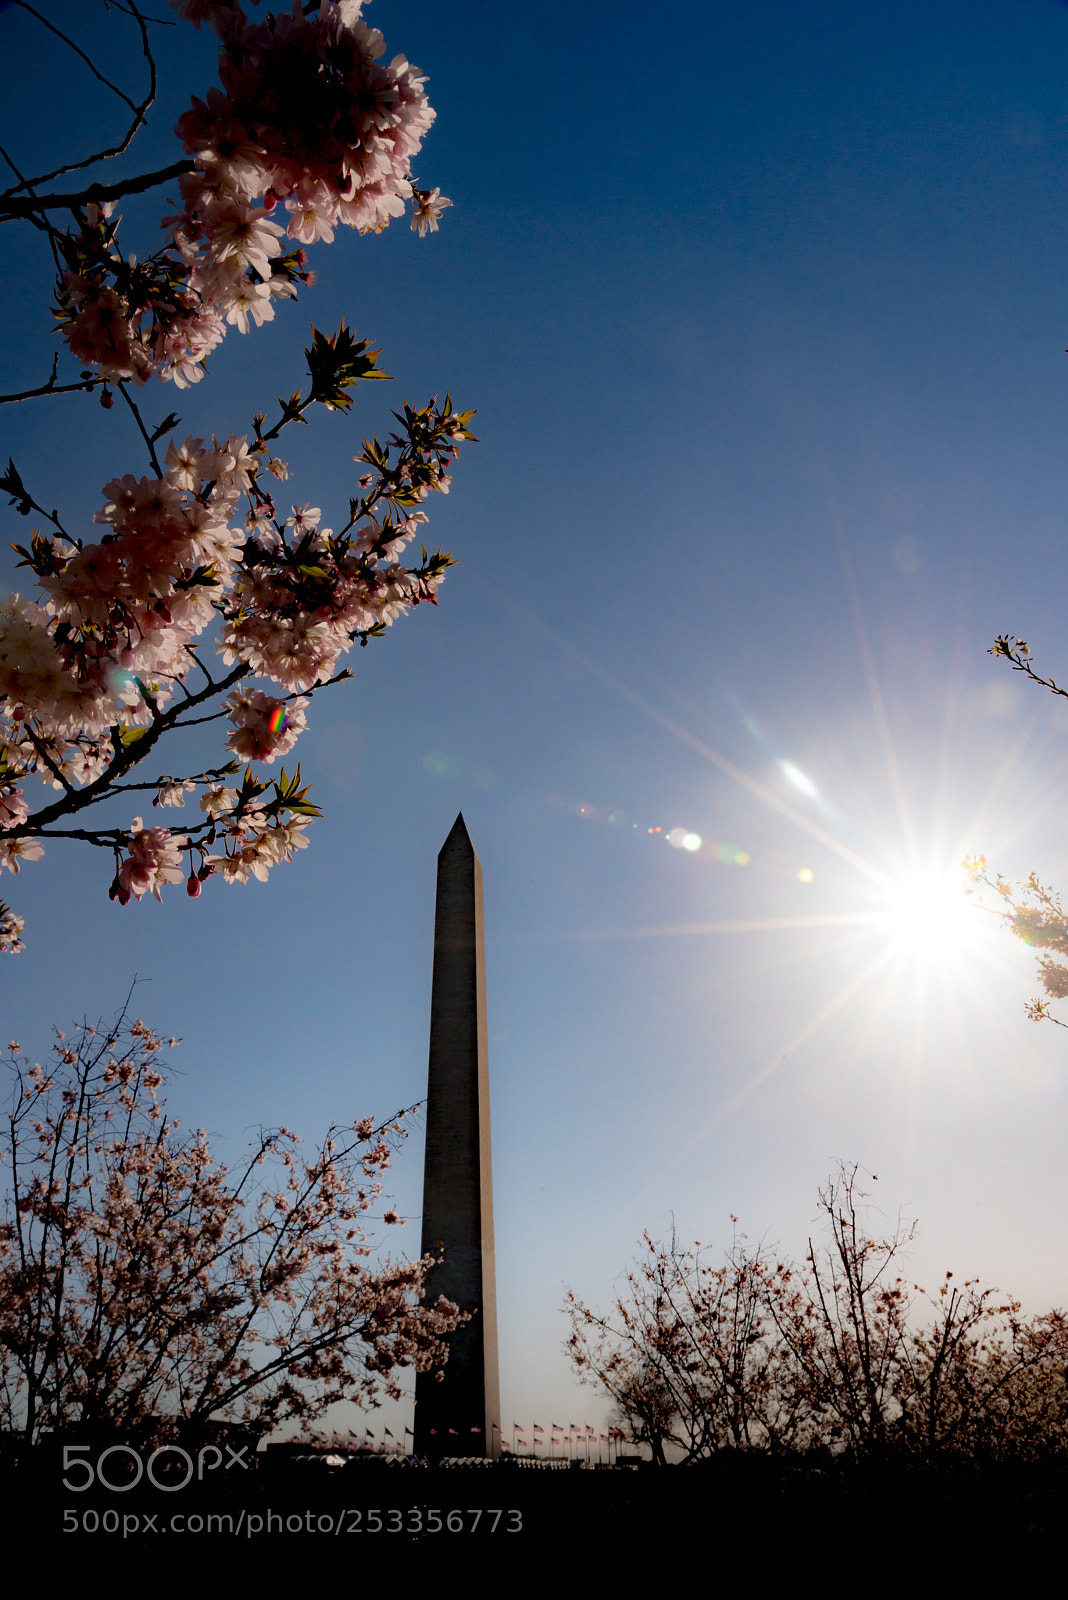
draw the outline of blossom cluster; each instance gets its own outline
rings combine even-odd
[[[244,543],[243,530],[229,527],[238,497],[250,487],[254,466],[242,438],[232,437],[223,445],[190,439],[167,450],[167,470],[162,478],[123,477],[104,485],[105,504],[94,520],[110,529],[98,544],[36,539],[30,559],[48,602],[42,605],[11,594],[0,612],[0,695],[15,733],[30,728],[43,740],[77,744],[84,778],[108,759],[112,750],[105,733],[119,723],[144,725],[190,669],[189,642],[212,621],[214,601],[233,584],[233,570]],[[74,752],[63,750],[63,768],[69,767]]]
[[[9,909],[5,909],[0,915],[0,954],[14,954],[21,953],[24,948],[21,937],[25,926],[24,920],[13,913]]]
[[[224,703],[235,729],[227,738],[227,746],[245,762],[256,761],[270,764],[290,750],[306,726],[305,714],[309,701],[301,695],[287,702],[258,690],[234,690]]]
[[[227,622],[220,649],[226,662],[246,661],[254,671],[297,693],[330,680],[340,657],[356,639],[393,622],[411,606],[433,598],[444,571],[421,574],[405,568],[394,560],[374,564],[379,550],[372,534],[362,541],[333,540],[330,528],[318,533],[315,520],[304,511],[302,537],[280,560],[281,542],[270,550],[258,545],[243,566],[226,609]],[[265,703],[262,715],[250,703],[234,709],[243,720],[238,734],[230,738],[231,747],[240,754],[264,741],[267,721],[276,708]],[[391,525],[386,543],[392,553],[400,549],[425,517],[417,512],[399,526]],[[296,739],[303,702],[292,702],[296,721],[270,749],[282,754]]]
[[[180,882],[183,876],[181,850],[187,840],[162,827],[146,829],[140,817],[133,820],[128,854],[118,872],[113,897],[125,905],[132,896],[140,900],[145,893],[150,893],[159,901],[161,885],[168,882]]]
[[[264,882],[272,865],[292,860],[294,851],[306,847],[309,842],[303,833],[308,821],[293,817],[286,820],[270,816],[263,810],[251,810],[235,815],[226,831],[226,845],[222,854],[205,855],[202,872],[218,871],[226,883],[246,883],[250,876]],[[189,891],[194,897],[198,891],[192,886],[200,880],[198,875],[189,877]]]
[[[1068,1026],[1050,1012],[1050,1002],[1068,998],[1068,918],[1061,896],[1032,873],[1025,882],[1014,885],[999,874],[990,876],[985,856],[964,859],[962,865],[969,875],[974,888],[993,890],[1003,904],[996,911],[1012,934],[1035,951],[1038,976],[1047,999],[1034,998],[1026,1003],[1026,1013],[1034,1021],[1052,1021],[1062,1026]],[[984,905],[980,898],[980,909],[995,910]],[[1026,646],[1016,643],[1017,650],[1026,650]]]
[[[191,21],[209,20],[221,39],[220,83],[180,118],[176,131],[194,166],[180,176],[181,209],[167,220],[169,244],[144,263],[122,257],[109,204],[87,206],[79,228],[62,238],[65,267],[57,283],[58,316],[72,354],[107,379],[143,382],[153,373],[182,387],[202,377],[204,360],[232,325],[244,332],[274,318],[274,299],[294,296],[298,282],[307,281],[304,246],[333,239],[337,225],[379,233],[412,202],[414,231],[435,231],[448,199],[414,187],[410,166],[435,115],[427,102],[423,76],[400,54],[385,64],[383,35],[362,22],[360,0],[327,0],[308,17],[297,0],[290,12],[252,23],[238,4],[172,3]]]

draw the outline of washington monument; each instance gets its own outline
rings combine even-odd
[[[432,1459],[448,1456],[499,1457],[501,1445],[496,1317],[481,867],[461,814],[454,825],[438,856],[422,1226],[422,1254],[444,1253],[427,1280],[427,1303],[442,1295],[475,1315],[449,1338],[449,1358],[440,1383],[432,1372],[416,1374],[415,1453]]]

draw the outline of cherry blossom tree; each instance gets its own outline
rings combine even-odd
[[[155,96],[154,20],[133,0],[115,0],[140,35],[150,82],[139,100],[110,82],[70,38],[23,0],[15,0],[87,61],[99,80],[130,107],[129,127],[118,143],[29,177],[2,151],[17,180],[0,199],[0,221],[36,227],[54,256],[57,330],[78,374],[62,381],[59,352],[45,383],[0,399],[26,402],[84,390],[110,409],[119,396],[150,469],[148,476],[119,471],[103,485],[99,541],[86,541],[11,461],[0,481],[17,513],[40,523],[15,548],[38,593],[0,600],[0,871],[41,859],[48,838],[76,839],[113,853],[112,897],[125,904],[185,879],[191,896],[214,874],[231,883],[259,879],[307,844],[306,827],[319,814],[297,769],[268,782],[254,770],[291,754],[314,693],[351,675],[340,659],[435,594],[452,557],[439,550],[406,567],[400,559],[426,523],[425,501],[449,490],[449,469],[473,415],[433,401],[395,413],[396,431],[363,440],[357,479],[336,532],[310,502],[279,507],[274,495],[290,473],[274,447],[282,432],[319,406],[347,412],[356,383],[386,378],[370,345],[343,325],[330,337],[313,329],[306,388],[279,399],[275,418],[256,412],[249,433],[180,439],[175,414],[153,423],[138,396],[153,381],[182,389],[204,378],[207,357],[232,327],[248,334],[309,281],[307,246],[332,240],[339,225],[377,234],[411,204],[413,230],[435,232],[448,199],[418,187],[410,168],[433,118],[420,73],[400,54],[385,64],[383,36],[362,21],[360,0],[328,0],[253,22],[235,0],[170,0],[182,20],[212,26],[220,40],[219,83],[180,118],[176,131],[184,154],[166,167],[116,181],[62,187],[131,147]],[[130,780],[167,734],[214,719],[229,725],[218,765],[196,772]],[[180,196],[160,248],[139,258],[120,249],[116,201],[174,181]],[[80,813],[135,792],[163,809],[197,800],[200,819],[180,832],[136,818],[118,827],[84,826]],[[0,901],[0,953],[22,949],[23,920]],[[32,778],[53,792],[36,810],[24,786]]]
[[[5,1214],[0,1229],[0,1425],[31,1443],[43,1433],[76,1425],[141,1433],[161,1418],[193,1424],[230,1419],[262,1434],[290,1417],[308,1422],[339,1398],[370,1406],[382,1392],[398,1398],[400,1369],[428,1370],[446,1360],[444,1337],[465,1318],[446,1300],[425,1304],[425,1281],[432,1259],[372,1264],[368,1220],[400,1225],[396,1212],[382,1209],[381,1179],[405,1127],[405,1111],[378,1126],[368,1117],[346,1130],[333,1127],[311,1155],[300,1156],[297,1138],[285,1128],[258,1133],[242,1161],[230,1169],[214,1160],[203,1132],[184,1134],[165,1108],[162,1039],[124,1013],[110,1029],[83,1026],[57,1038],[46,1066],[32,1064],[12,1042],[5,1059],[13,1088],[4,1130]]]
[[[715,1265],[706,1247],[657,1244],[648,1234],[612,1311],[602,1315],[570,1293],[564,1308],[572,1323],[567,1351],[580,1378],[609,1395],[633,1442],[648,1444],[655,1461],[700,1460],[729,1449],[802,1454],[815,1449],[849,1460],[1045,1459],[1068,1445],[1068,1317],[1058,1309],[1027,1319],[1017,1302],[948,1273],[935,1295],[910,1283],[902,1271],[914,1228],[899,1221],[884,1238],[868,1232],[868,1197],[858,1186],[859,1167],[842,1165],[818,1194],[825,1242],[812,1241],[801,1266],[735,1237],[723,1265]]]
[[[980,1288],[976,1279],[956,1284],[952,1272],[947,1272],[937,1294],[925,1296],[933,1314],[928,1325],[912,1332],[903,1346],[899,1386],[902,1409],[897,1432],[912,1450],[930,1460],[950,1454],[981,1462],[1010,1459],[1043,1459],[1068,1447],[1068,1317],[1056,1309],[1028,1320],[1020,1316],[1020,1302],[1002,1299],[994,1288]]]
[[[807,1411],[799,1396],[790,1397],[784,1369],[785,1350],[767,1310],[766,1285],[774,1276],[761,1251],[747,1252],[744,1234],[736,1237],[724,1264],[716,1265],[707,1247],[682,1248],[675,1236],[664,1246],[645,1234],[641,1257],[627,1270],[626,1289],[606,1316],[590,1308],[569,1291],[565,1305],[572,1327],[566,1350],[580,1378],[609,1394],[634,1443],[649,1445],[654,1461],[704,1459],[725,1448],[779,1448],[797,1440]]]
[[[914,1230],[899,1223],[888,1239],[871,1238],[860,1212],[868,1197],[857,1186],[858,1167],[842,1165],[819,1192],[819,1214],[827,1233],[827,1244],[820,1248],[810,1237],[805,1268],[779,1267],[765,1297],[769,1313],[789,1355],[796,1385],[807,1394],[824,1442],[858,1455],[878,1451],[884,1446],[888,1424],[896,1411],[896,1378],[907,1327],[908,1287],[898,1268]]]

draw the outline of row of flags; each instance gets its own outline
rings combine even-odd
[[[611,1427],[605,1432],[600,1432],[587,1424],[568,1423],[567,1428],[552,1422],[547,1440],[545,1427],[534,1422],[531,1433],[534,1449],[540,1444],[548,1443],[551,1450],[558,1442],[561,1446],[587,1443],[609,1444],[624,1440],[624,1432],[620,1429]],[[524,1424],[513,1422],[511,1426],[513,1446],[527,1448],[527,1430]]]
[[[529,1448],[526,1435],[532,1437],[534,1447],[548,1443],[551,1449],[557,1445],[610,1444],[622,1441],[624,1436],[622,1429],[611,1427],[605,1432],[600,1432],[587,1423],[550,1424],[548,1440],[545,1427],[535,1422],[531,1430],[521,1423],[513,1422],[511,1426],[512,1448]],[[383,1429],[381,1442],[372,1429],[364,1428],[362,1437],[354,1430],[327,1432],[323,1431],[296,1435],[292,1443],[318,1448],[349,1449],[372,1449],[401,1452],[405,1447],[405,1439],[414,1436],[412,1429],[405,1427],[399,1440],[388,1427]],[[451,1428],[445,1430],[448,1437],[459,1438],[462,1430]],[[472,1435],[481,1435],[483,1430],[473,1425],[466,1431]],[[503,1443],[506,1431],[493,1423],[493,1432],[501,1434]],[[436,1436],[438,1430],[431,1428],[430,1433]]]
[[[362,1438],[355,1430],[350,1429],[345,1433],[335,1429],[332,1434],[326,1431],[315,1431],[294,1436],[293,1445],[318,1448],[347,1449],[365,1449],[369,1447],[375,1449],[400,1451],[404,1449],[403,1438],[399,1439],[388,1428],[384,1428],[382,1440],[378,1440],[374,1431],[365,1427]],[[403,1435],[411,1435],[412,1430],[406,1427],[403,1431]]]

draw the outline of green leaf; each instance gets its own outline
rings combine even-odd
[[[279,779],[274,785],[279,806],[296,814],[317,818],[322,816],[321,810],[306,799],[310,786],[300,787],[301,772],[299,764],[291,778],[283,768]]]
[[[343,319],[338,331],[329,338],[312,325],[313,343],[305,352],[312,383],[312,397],[329,409],[350,410],[352,401],[345,391],[360,381],[390,378],[377,367],[378,350],[370,350],[370,340],[356,340]]]

